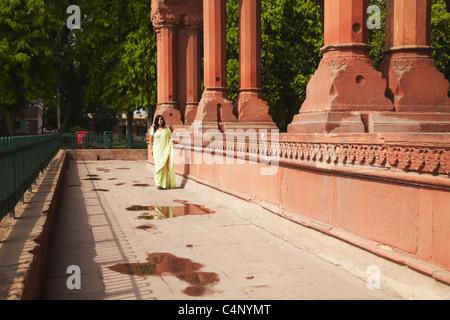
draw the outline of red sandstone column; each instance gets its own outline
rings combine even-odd
[[[202,23],[202,16],[199,14],[189,14],[191,13],[185,15],[184,20],[187,36],[186,53],[186,107],[184,115],[185,124],[189,125],[192,124],[195,118],[201,95],[200,86],[201,73],[200,60],[201,59],[200,52],[200,43],[199,39]]]
[[[269,107],[265,101],[263,101],[261,83],[261,0],[240,0],[240,30],[240,52],[239,67],[240,87],[237,101],[235,106],[238,116],[238,121],[250,123],[255,122],[258,127],[262,125],[276,127],[269,113]]]
[[[153,16],[152,21],[155,28],[157,39],[157,74],[158,88],[157,107],[155,115],[162,114],[165,119],[166,124],[171,125],[177,125],[182,124],[180,111],[178,110],[176,86],[176,32],[178,21],[177,14],[170,10],[157,10]]]
[[[180,112],[183,123],[184,121],[184,115],[186,107],[187,94],[186,90],[187,72],[187,60],[187,50],[186,52],[187,44],[187,32],[183,25],[180,23],[177,30],[176,36],[177,40],[176,47],[176,72],[175,70],[176,78],[177,108]]]
[[[299,113],[288,127],[288,132],[298,133],[331,132],[365,132],[368,128],[364,125],[365,113],[372,111],[394,110],[391,101],[385,97],[386,81],[382,77],[381,73],[375,70],[369,54],[371,48],[368,44],[368,30],[366,25],[368,0],[324,0],[324,46],[321,50],[324,54],[317,70],[308,84],[306,98]]]
[[[217,128],[223,131],[226,122],[237,122],[236,116],[233,113],[233,106],[228,99],[227,86],[226,63],[226,0],[203,0],[203,7],[204,33],[204,81],[205,89],[199,104],[194,124],[195,128]]]
[[[388,83],[388,96],[393,101],[396,112],[450,112],[450,100],[448,96],[449,83],[435,67],[435,62],[431,55],[433,49],[430,47],[431,29],[431,0],[387,0],[386,29],[386,43],[385,58],[381,66],[381,70]]]

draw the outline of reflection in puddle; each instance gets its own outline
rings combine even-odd
[[[154,218],[154,215],[152,215],[148,212],[146,212],[144,213],[139,216],[138,215],[138,219],[151,220],[155,219]]]
[[[182,291],[184,293],[191,296],[199,296],[205,294],[207,291],[207,286],[218,282],[219,278],[218,274],[211,272],[198,272],[204,266],[189,259],[177,257],[169,253],[155,253],[148,255],[146,263],[131,263],[119,264],[109,267],[110,270],[129,275],[144,276],[161,276],[166,273],[169,273],[186,282],[190,285]]]
[[[155,229],[154,226],[150,225],[141,225],[137,227],[136,228],[136,229],[145,230],[151,229]]]
[[[207,208],[202,205],[192,204],[187,201],[181,200],[175,200],[174,202],[183,204],[183,206],[150,206],[134,205],[126,208],[126,210],[131,211],[150,211],[143,214],[138,217],[140,219],[145,219],[149,220],[156,219],[164,219],[177,217],[181,216],[192,215],[203,215],[212,214],[216,212]]]
[[[154,206],[146,206],[136,205],[132,205],[134,206],[127,207],[126,210],[131,211],[139,211],[150,210],[154,210]]]

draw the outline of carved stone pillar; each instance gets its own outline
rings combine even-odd
[[[203,128],[201,129],[216,128],[224,132],[226,122],[237,122],[237,118],[233,113],[233,105],[228,99],[226,64],[226,0],[203,0],[203,7],[204,35],[204,81],[205,89],[199,104],[196,117],[194,123],[194,129]]]
[[[249,126],[277,128],[268,112],[269,108],[267,103],[263,101],[261,83],[261,0],[240,0],[240,8],[239,25],[240,37],[239,46],[240,50],[239,65],[239,71],[240,87],[238,97],[235,106],[235,112],[237,113],[239,122],[246,122]]]
[[[197,114],[197,110],[201,95],[200,85],[201,75],[201,70],[200,61],[201,57],[200,48],[200,38],[199,40],[202,24],[202,15],[189,13],[184,16],[184,21],[187,39],[186,48],[186,107],[184,117],[186,126],[192,124]]]
[[[157,106],[155,116],[161,114],[165,119],[166,124],[171,125],[178,125],[182,124],[181,112],[178,110],[176,84],[176,31],[178,23],[178,14],[170,10],[157,10],[152,17],[152,21],[156,32],[157,40],[157,72],[158,89]]]
[[[449,83],[435,66],[435,62],[431,55],[433,50],[430,45],[431,33],[431,0],[388,0],[386,18],[386,43],[385,58],[381,66],[381,70],[388,83],[388,97],[393,101],[396,112],[450,112],[450,100],[448,96]]]
[[[332,132],[363,132],[367,131],[364,121],[366,112],[393,110],[392,102],[385,97],[386,81],[382,77],[381,73],[374,69],[369,53],[371,48],[368,44],[367,15],[366,11],[369,0],[324,0],[324,46],[321,50],[324,54],[317,70],[308,84],[306,99],[301,107],[299,114],[294,117],[293,121],[288,127],[288,132],[299,133]]]

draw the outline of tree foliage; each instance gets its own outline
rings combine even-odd
[[[368,29],[368,43],[372,46],[372,50],[370,52],[370,56],[372,59],[375,67],[377,68],[380,66],[383,59],[384,58],[383,51],[385,48],[385,37],[386,15],[386,1],[374,0],[370,0],[368,5],[375,5],[379,7],[381,15],[380,14],[381,19],[380,23],[381,29]]]
[[[140,0],[131,1],[122,0],[94,1],[84,0],[80,6],[83,10],[84,18],[81,30],[76,30],[73,43],[72,60],[77,62],[79,67],[86,67],[87,84],[85,86],[85,101],[88,110],[94,113],[101,113],[101,108],[108,108],[122,112],[130,112],[142,108],[153,107],[156,103],[156,41],[150,17],[150,1]],[[83,72],[80,68],[77,72]]]
[[[83,114],[90,112],[101,116],[112,112],[105,112],[101,109],[108,108],[116,111],[131,111],[156,105],[156,41],[150,18],[150,1],[144,0],[1,0],[0,5],[0,68],[2,76],[0,80],[0,110],[7,113],[10,119],[28,103],[37,98],[47,105],[47,113],[55,123],[50,124],[46,121],[48,127],[56,127],[56,107],[59,103],[64,114],[63,131],[68,131],[71,126],[82,125]],[[82,18],[81,29],[69,30],[66,24],[68,5],[80,6]],[[58,101],[57,88],[61,94]]]
[[[446,4],[444,0],[435,0],[432,5],[431,26],[431,45],[434,49],[433,56],[436,61],[436,66],[444,75],[447,80],[450,80],[450,14],[447,10]],[[450,87],[449,89],[449,95],[450,93]]]
[[[73,54],[83,64],[88,66],[88,75],[89,82],[86,88],[86,101],[118,110],[131,111],[151,105],[156,103],[155,87],[156,71],[156,42],[150,18],[150,1],[138,0],[132,1],[120,0],[85,1],[82,7],[86,16],[84,20],[82,30],[77,31]]]
[[[57,75],[54,65],[53,52],[55,35],[60,23],[55,14],[56,6],[52,1],[34,0],[25,1],[15,0],[1,0],[0,5],[0,108],[10,119],[26,106],[27,102],[34,100],[40,100],[47,103],[55,100],[55,89],[54,85]]]

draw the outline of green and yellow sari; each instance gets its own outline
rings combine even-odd
[[[163,189],[170,189],[176,187],[174,166],[173,155],[173,151],[172,132],[167,126],[163,131],[158,131],[153,134],[154,138],[153,147],[153,154],[155,165],[155,170],[154,177],[156,185]]]

